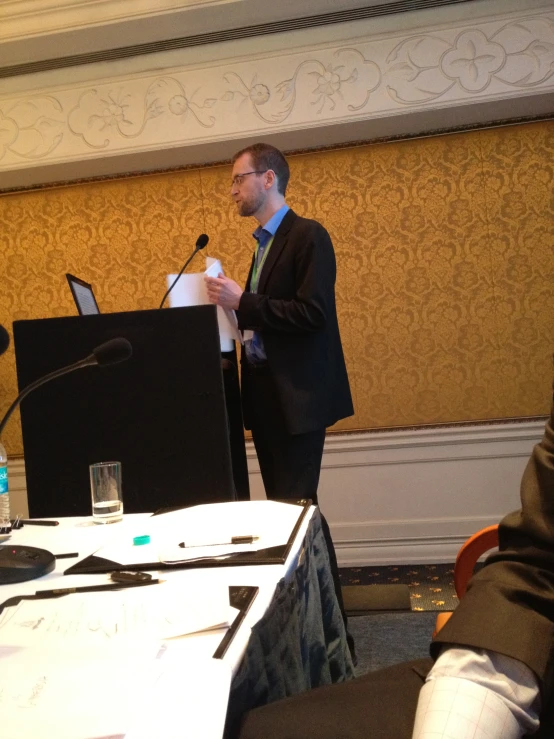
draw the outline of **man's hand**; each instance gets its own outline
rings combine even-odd
[[[206,276],[205,279],[208,293],[208,297],[211,303],[230,309],[237,310],[243,290],[236,282],[224,276],[222,272],[215,278]]]

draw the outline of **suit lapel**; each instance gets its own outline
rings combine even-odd
[[[258,293],[264,293],[266,285],[271,274],[273,268],[287,242],[289,232],[297,216],[292,210],[289,210],[284,217],[275,235],[261,272],[258,288]]]

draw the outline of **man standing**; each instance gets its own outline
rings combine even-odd
[[[259,224],[253,235],[257,243],[245,291],[228,277],[205,278],[211,302],[236,311],[245,342],[242,354],[242,398],[245,427],[251,429],[267,498],[310,498],[317,504],[317,493],[326,427],[354,413],[337,321],[334,289],[336,274],[335,255],[329,234],[318,222],[297,216],[284,202],[290,171],[283,153],[270,145],[259,143],[237,152],[233,160],[231,193],[240,215],[254,217]]]
[[[280,150],[267,144],[257,143],[238,152],[233,159],[231,194],[241,217],[253,216],[259,225],[253,233],[256,247],[245,290],[228,277],[206,278],[208,293],[211,302],[236,311],[239,327],[245,337],[241,360],[241,394],[245,427],[251,430],[267,499],[311,499],[316,504],[326,427],[354,413],[338,326],[335,301],[336,261],[329,233],[318,222],[297,216],[285,203],[285,194],[290,174],[288,163]],[[337,561],[328,525],[322,515],[322,526],[328,550],[336,594],[346,627]],[[347,631],[348,645],[355,661],[353,641]]]

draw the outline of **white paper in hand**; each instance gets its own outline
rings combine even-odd
[[[205,275],[216,277],[223,271],[220,261],[207,256],[206,260],[207,268],[205,273],[182,274],[169,295],[169,302],[171,307],[186,307],[210,304],[204,279]],[[238,327],[237,321],[234,311],[224,309],[218,305],[217,312],[221,351],[233,351],[233,341],[242,341]],[[168,288],[178,276],[170,273],[167,277]]]
[[[228,351],[232,350],[232,343],[229,349],[223,349],[223,336],[232,341],[243,343],[242,337],[238,327],[238,321],[234,310],[222,308],[218,305],[218,321],[221,340],[222,338],[222,351]],[[214,258],[206,257],[206,267],[205,275],[212,277],[217,277],[221,274],[224,274],[220,261]]]

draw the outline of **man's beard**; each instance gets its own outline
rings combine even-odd
[[[248,200],[242,200],[238,205],[238,211],[240,216],[245,217],[249,217],[254,215],[262,208],[265,199],[263,193],[257,193],[256,195],[252,195]]]

